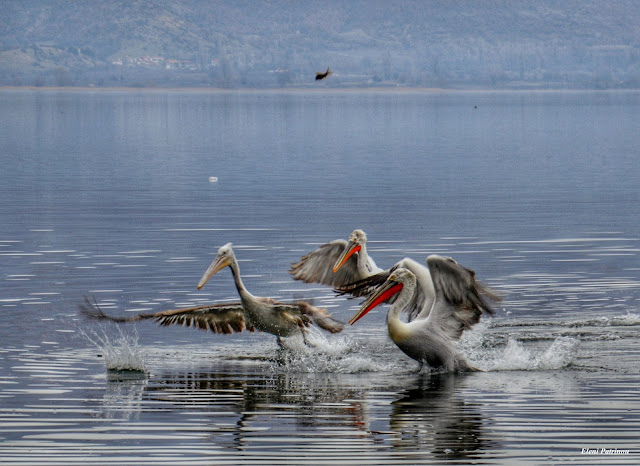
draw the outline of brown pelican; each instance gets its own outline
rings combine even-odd
[[[329,69],[331,68],[327,68],[326,72],[316,72],[316,80],[321,80],[329,76],[333,72]]]
[[[349,294],[356,297],[367,296],[374,292],[376,288],[385,282],[391,272],[401,267],[411,270],[417,278],[418,287],[409,306],[405,309],[409,314],[409,319],[415,318],[422,313],[424,318],[428,314],[435,299],[435,293],[433,283],[428,268],[409,258],[405,258],[397,262],[394,266],[387,270],[380,269],[368,254],[366,245],[367,237],[364,231],[357,229],[351,233],[348,241],[338,239],[322,245],[315,250],[302,257],[297,263],[291,264],[290,272],[294,279],[310,283],[319,283],[330,286],[336,289],[342,294]]]
[[[337,333],[343,330],[344,324],[332,318],[327,311],[303,301],[292,303],[283,303],[273,299],[253,296],[245,287],[241,280],[239,267],[230,242],[219,249],[216,257],[197,284],[200,290],[210,278],[223,268],[230,266],[241,301],[233,303],[218,304],[150,313],[144,313],[126,318],[110,317],[87,300],[81,308],[82,312],[89,317],[110,320],[116,322],[132,322],[150,318],[163,325],[179,324],[187,326],[192,326],[217,333],[228,333],[257,330],[276,335],[280,344],[282,338],[300,333],[306,344],[310,344],[307,339],[308,329],[312,323],[332,333]]]
[[[398,295],[387,314],[387,325],[390,338],[408,356],[420,362],[421,368],[425,364],[433,368],[443,368],[449,371],[476,371],[454,347],[453,341],[459,339],[463,332],[478,323],[483,313],[493,314],[494,312],[487,301],[500,301],[500,297],[487,287],[476,281],[475,272],[462,266],[451,258],[432,255],[427,258],[427,264],[433,280],[436,298],[428,314],[423,313],[413,320],[405,323],[400,317],[402,311],[409,305],[416,288],[416,277],[409,269],[399,268],[390,273],[385,283],[376,290],[349,321],[352,325],[374,308],[395,295]]]

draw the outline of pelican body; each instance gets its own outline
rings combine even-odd
[[[483,313],[491,314],[495,313],[486,300],[500,301],[499,297],[489,289],[475,280],[475,272],[460,265],[450,258],[433,255],[426,259],[433,281],[436,297],[427,316],[405,322],[400,317],[404,309],[409,305],[418,283],[415,276],[409,269],[399,268],[390,273],[385,283],[379,286],[376,290],[349,321],[352,325],[374,308],[396,295],[396,298],[387,314],[387,326],[390,338],[406,355],[420,362],[421,367],[425,364],[433,368],[442,368],[450,372],[465,371],[476,371],[456,349],[452,342],[459,339],[464,331],[479,322]]]
[[[331,318],[325,309],[318,308],[308,303],[301,301],[294,303],[283,303],[270,298],[256,297],[247,290],[242,281],[238,263],[232,248],[232,243],[227,243],[218,250],[217,256],[205,272],[197,285],[200,290],[210,278],[226,267],[230,267],[240,299],[245,318],[255,329],[281,337],[288,337],[300,331],[306,343],[307,328],[313,323],[332,333],[337,333],[343,330],[344,324]]]

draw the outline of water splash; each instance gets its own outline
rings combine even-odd
[[[555,370],[567,367],[572,363],[576,353],[576,350],[579,344],[579,340],[571,337],[557,337],[554,341],[551,346],[541,355],[536,360],[535,368],[541,370]]]
[[[611,317],[609,321],[609,325],[614,326],[633,326],[640,325],[640,315],[628,311],[626,315],[618,316]]]
[[[483,354],[484,355],[474,354],[473,362],[485,371],[536,370],[558,370],[570,366],[574,359],[579,340],[569,337],[558,337],[553,342],[550,347],[544,350],[527,349],[522,343],[515,339],[509,338],[506,345],[501,352],[496,351]]]
[[[307,338],[314,346],[308,346],[297,340],[288,339],[285,344],[271,364],[271,372],[328,373],[334,373],[349,374],[371,372],[388,372],[397,371],[398,365],[395,360],[389,362],[389,358],[377,355],[381,349],[379,344],[369,345],[355,339],[351,336],[345,335],[328,337],[318,332],[313,334],[313,338]]]
[[[566,321],[557,321],[553,320],[541,321],[509,321],[492,323],[491,328],[507,328],[530,327],[567,327],[571,328],[592,327],[613,327],[640,326],[640,315],[629,311],[625,314],[611,317],[604,316]]]
[[[119,335],[110,338],[102,328],[101,334],[93,330],[88,332],[81,329],[80,334],[87,340],[100,350],[105,360],[107,369],[111,371],[130,371],[147,373],[148,371],[144,362],[140,348],[138,345],[138,334],[134,327],[132,334],[128,335],[124,333],[120,327],[116,327]]]

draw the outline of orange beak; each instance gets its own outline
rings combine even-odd
[[[391,280],[382,285],[361,307],[355,315],[349,320],[349,324],[352,325],[374,308],[383,303],[402,290],[403,284]]]
[[[353,254],[361,250],[360,244],[349,242],[346,249],[340,257],[336,262],[333,268],[333,272],[336,273],[346,262]]]

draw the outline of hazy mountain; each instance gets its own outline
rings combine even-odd
[[[323,0],[306,1],[286,0],[190,0],[56,1],[34,0],[0,0],[0,85],[132,85],[252,87],[303,86],[368,86],[391,85],[454,87],[640,87],[640,1],[564,0],[441,0]],[[330,66],[335,74],[320,83],[314,82],[315,73]]]

